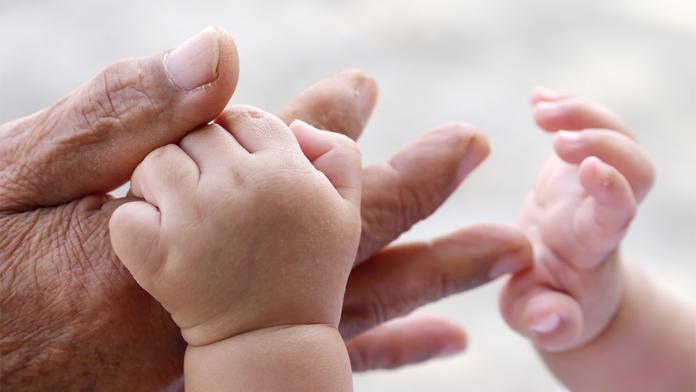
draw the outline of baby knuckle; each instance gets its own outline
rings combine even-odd
[[[270,115],[258,108],[250,105],[235,105],[228,108],[222,113],[221,118],[232,123],[248,119],[257,120],[266,118]]]

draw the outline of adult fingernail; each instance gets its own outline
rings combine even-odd
[[[544,318],[538,322],[531,325],[530,328],[531,331],[538,334],[547,334],[557,329],[561,322],[561,317],[557,314],[553,313],[548,315]]]
[[[218,76],[217,70],[218,66],[220,51],[220,32],[213,27],[209,27],[185,41],[172,51],[167,54],[164,59],[164,67],[170,79],[178,88],[188,91],[208,84],[216,80]]]
[[[363,125],[367,123],[372,113],[376,103],[377,97],[377,92],[374,81],[369,78],[367,78],[356,86],[355,93],[358,101],[359,113]]]
[[[531,260],[528,254],[521,252],[512,252],[514,253],[509,253],[502,256],[498,260],[489,271],[489,278],[494,279],[506,274],[517,272],[529,266]]]
[[[470,134],[465,151],[463,154],[463,158],[460,162],[456,175],[457,184],[461,183],[482,161],[488,154],[490,150],[485,137],[478,133]]]
[[[439,358],[445,358],[453,356],[463,352],[465,348],[465,344],[454,343],[445,345],[437,354],[436,357]]]

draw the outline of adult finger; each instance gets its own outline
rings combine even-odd
[[[423,305],[456,293],[476,287],[504,274],[520,270],[531,265],[532,251],[527,239],[516,229],[498,225],[481,225],[459,230],[429,242],[417,242],[387,248],[353,270],[348,281],[340,327],[342,335],[348,339],[390,319],[402,316]]]
[[[127,180],[136,165],[151,151],[160,146],[177,141],[192,129],[215,118],[225,106],[236,86],[238,74],[238,59],[235,45],[230,36],[220,29],[208,28],[180,45],[176,49],[145,58],[123,60],[108,67],[92,80],[50,108],[23,119],[4,125],[0,131],[1,144],[0,151],[6,165],[0,172],[0,201],[3,209],[19,209],[58,204],[89,194],[109,191]]]
[[[355,263],[360,263],[375,252],[388,244],[416,223],[432,214],[449,196],[470,172],[476,168],[488,155],[489,149],[485,136],[477,129],[467,124],[451,123],[439,127],[427,133],[403,148],[386,164],[367,167],[363,172],[362,226],[363,230],[360,246]]]
[[[355,140],[359,137],[368,121],[376,103],[378,91],[376,83],[364,72],[357,70],[347,70],[325,79],[311,86],[304,91],[291,101],[289,105],[279,111],[276,115],[288,125],[296,119],[304,121],[318,128],[332,131],[344,134]]]
[[[412,315],[401,319],[397,319],[387,322],[349,340],[346,343],[351,362],[352,370],[356,372],[379,369],[391,369],[414,363],[419,363],[430,359],[448,357],[464,351],[467,340],[466,335],[462,329],[450,320],[441,316],[429,315]]]

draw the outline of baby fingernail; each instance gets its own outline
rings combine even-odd
[[[506,274],[516,272],[522,270],[530,265],[530,257],[520,252],[516,252],[501,256],[497,262],[489,271],[489,278],[494,279]]]
[[[582,136],[579,132],[575,131],[559,131],[558,133],[558,137],[562,139],[562,141],[566,144],[574,145],[578,145],[582,143]]]
[[[560,315],[553,313],[548,315],[540,321],[530,326],[530,330],[535,333],[540,334],[547,334],[557,329],[560,324],[561,320]]]
[[[541,112],[546,115],[553,115],[557,114],[560,110],[560,105],[554,102],[544,101],[542,101],[537,103],[534,107],[536,110]]]
[[[209,27],[190,38],[181,44],[175,49],[166,55],[164,59],[164,68],[172,82],[178,87],[183,90],[191,90],[210,83],[216,80],[218,76],[217,70],[218,66],[220,50],[220,34],[217,29]]]
[[[315,132],[319,132],[319,129],[304,121],[302,120],[296,119],[288,126],[292,129],[299,128],[299,129],[303,129],[307,131]]]

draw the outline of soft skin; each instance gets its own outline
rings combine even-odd
[[[360,153],[356,144],[344,135],[316,129],[298,120],[288,128],[280,119],[252,107],[240,106],[227,109],[216,122],[188,135],[177,145],[168,145],[151,152],[136,169],[131,180],[132,194],[144,200],[124,204],[113,213],[109,227],[115,251],[139,284],[163,305],[179,327],[188,345],[185,362],[186,391],[232,390],[351,390],[351,371],[347,353],[338,329],[346,281],[353,264],[360,236]]]
[[[653,166],[631,132],[619,117],[603,107],[566,93],[537,88],[532,95],[534,117],[540,128],[555,133],[554,146],[555,152],[544,165],[523,208],[519,225],[533,244],[535,262],[533,268],[514,274],[501,295],[501,312],[511,327],[534,342],[550,369],[573,391],[690,391],[694,389],[696,362],[696,311],[690,305],[659,288],[643,273],[626,261],[619,247],[637,210],[638,203],[644,199],[655,178]]]
[[[179,141],[192,130],[218,117],[235,89],[238,72],[237,54],[231,38],[221,29],[208,30],[174,50],[149,57],[119,61],[51,107],[0,126],[0,299],[0,374],[2,390],[156,390],[177,382],[181,374],[185,345],[172,319],[135,281],[118,260],[110,247],[108,222],[114,209],[130,199],[112,199],[105,193],[126,182],[139,162],[155,149]],[[463,350],[464,336],[460,328],[443,319],[421,316],[370,330],[386,321],[453,293],[464,291],[490,280],[490,272],[503,257],[516,261],[495,270],[497,275],[523,268],[530,262],[529,244],[516,229],[487,225],[458,230],[431,241],[384,248],[416,222],[429,216],[489,153],[485,137],[473,127],[459,123],[440,126],[407,145],[387,163],[362,169],[362,234],[358,254],[348,285],[340,330],[347,342],[356,369],[391,367]],[[360,71],[347,71],[326,79],[307,89],[277,114],[286,123],[299,118],[320,128],[336,131],[356,139],[367,122],[376,100],[376,85]]]

